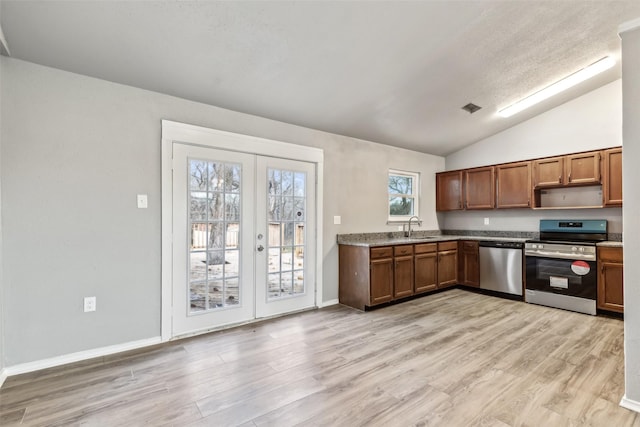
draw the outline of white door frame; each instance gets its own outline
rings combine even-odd
[[[172,227],[173,219],[173,195],[172,187],[173,175],[172,162],[174,141],[178,142],[239,152],[310,162],[316,164],[316,224],[315,237],[316,241],[315,274],[315,306],[322,306],[323,285],[322,274],[322,256],[323,168],[324,153],[322,149],[228,132],[166,120],[162,120],[161,153],[161,232],[162,236],[161,249],[161,337],[163,342],[172,339],[172,291],[173,261],[172,257],[173,235]]]

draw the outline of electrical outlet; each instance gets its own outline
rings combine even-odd
[[[487,217],[485,217],[484,220],[484,225],[489,225],[490,223],[490,219]]]
[[[94,296],[92,297],[85,297],[84,300],[84,312],[91,312],[96,311],[96,297]]]
[[[138,194],[137,197],[137,207],[141,209],[146,209],[148,206],[148,199],[146,194]]]
[[[333,221],[334,225],[340,225],[341,223],[341,216],[336,215],[336,216],[332,217],[335,219]]]

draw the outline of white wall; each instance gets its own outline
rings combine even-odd
[[[324,301],[338,299],[338,283],[336,234],[394,230],[386,224],[386,187],[388,167],[421,172],[422,181],[421,215],[424,229],[437,229],[434,173],[444,169],[444,158],[321,132],[57,70],[5,57],[1,59],[2,154],[1,163],[2,204],[5,308],[5,362],[9,366],[95,348],[160,336],[160,144],[161,118],[170,120],[325,149],[323,249]],[[97,295],[97,312],[82,314],[82,297]],[[149,209],[136,209],[137,193],[149,194]],[[333,225],[333,215],[342,215],[342,226]]]
[[[624,144],[623,167],[624,199],[623,215],[624,219],[624,282],[625,326],[625,395],[626,403],[633,403],[636,411],[640,412],[640,288],[638,278],[640,274],[640,238],[640,200],[637,196],[636,184],[640,185],[640,169],[638,165],[640,157],[640,20],[637,20],[635,29],[621,34],[622,40],[623,78],[623,134]]]
[[[622,145],[622,82],[617,80],[527,121],[478,142],[446,157],[446,170],[452,170],[481,166],[618,146]],[[438,214],[441,228],[453,230],[469,229],[473,230],[537,231],[540,218],[555,218],[608,219],[610,233],[622,233],[622,208],[607,208],[603,209],[546,210],[513,209],[482,211],[447,212]],[[486,216],[490,218],[490,226],[485,226],[483,220]]]

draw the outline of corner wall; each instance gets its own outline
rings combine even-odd
[[[1,167],[2,161],[2,134],[0,131],[0,387],[4,380],[3,372],[5,367],[4,326],[5,322],[4,317],[4,294],[3,267],[2,244],[3,239],[2,232],[3,228],[2,213],[2,171]],[[0,94],[2,93],[3,77],[2,69],[0,66]],[[2,106],[0,102],[0,129],[2,129]],[[2,34],[2,30],[0,27],[0,34]]]
[[[638,165],[640,157],[640,19],[634,21],[635,26],[621,34],[622,41],[623,131],[624,148],[623,163],[624,202],[623,210],[624,225],[624,294],[625,316],[625,396],[621,404],[640,413],[640,281],[640,265],[638,261],[640,257],[640,201],[636,185],[640,185],[640,169]]]
[[[313,130],[32,64],[2,56],[0,66],[4,81],[0,93],[3,113],[1,171],[5,303],[5,351],[7,367],[68,354],[152,338],[160,336],[161,292],[160,160],[162,119],[164,119],[324,149],[323,302],[330,302],[338,299],[338,253],[335,234],[396,230],[387,225],[387,170],[391,168],[420,172],[422,181],[421,216],[424,229],[438,229],[435,207],[435,172],[444,170],[444,158]],[[97,312],[82,313],[82,297],[97,295]],[[136,209],[136,194],[149,194],[149,209]],[[333,215],[342,216],[342,225],[333,225]]]
[[[473,144],[446,157],[446,169],[451,170],[475,167],[599,149],[622,145],[622,81],[617,80],[580,97],[504,131]],[[442,229],[456,230],[537,231],[540,219],[551,218],[608,219],[610,233],[622,233],[622,208],[603,208],[603,209],[543,210],[519,209],[499,209],[483,211],[457,211],[438,214]],[[490,225],[484,226],[484,218],[489,218]]]

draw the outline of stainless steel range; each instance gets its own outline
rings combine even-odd
[[[607,220],[540,220],[540,240],[533,240],[525,243],[526,276],[525,293],[525,302],[560,308],[595,315],[596,311],[597,279],[596,254],[596,242],[607,240]]]

